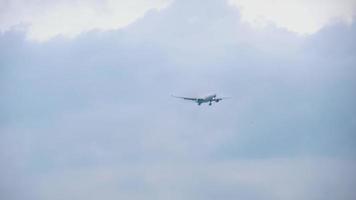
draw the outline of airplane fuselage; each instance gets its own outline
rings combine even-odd
[[[214,95],[210,95],[203,98],[198,98],[196,101],[198,104],[199,105],[203,103],[209,103],[209,105],[213,104],[211,103],[215,101],[215,102],[219,102],[219,99],[216,98],[216,94],[212,94]]]

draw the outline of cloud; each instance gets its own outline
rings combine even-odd
[[[55,135],[64,136],[57,139],[72,148],[72,151],[52,150],[64,157],[74,151],[89,148],[92,140],[82,143],[82,147],[75,142],[86,136],[99,137],[101,131],[114,142],[117,134],[124,137],[123,150],[134,157],[139,156],[141,151],[151,151],[157,153],[156,157],[182,157],[191,155],[193,159],[197,157],[263,157],[299,154],[345,155],[355,155],[352,131],[355,127],[354,118],[356,97],[352,91],[355,84],[354,73],[354,40],[355,25],[350,28],[330,27],[332,34],[325,30],[303,41],[295,39],[295,35],[277,29],[255,32],[239,22],[235,14],[224,4],[208,3],[202,8],[187,1],[177,3],[163,11],[151,13],[128,28],[120,31],[88,33],[69,41],[55,40],[41,44],[34,44],[22,40],[24,36],[9,32],[1,37],[2,86],[0,103],[4,111],[0,115],[2,125],[10,127],[9,132],[20,123],[24,128],[18,134],[26,131],[26,127],[30,126],[29,131],[39,133],[33,138],[43,137],[45,142]],[[196,110],[194,104],[190,105],[170,98],[169,94],[195,95],[212,91],[235,97],[208,110]],[[137,151],[131,151],[128,144],[140,144]],[[36,146],[47,151],[48,143],[44,142]],[[117,152],[113,144],[104,152]],[[337,42],[339,54],[332,53]],[[292,52],[290,43],[298,43]],[[107,159],[122,155],[108,154]],[[98,146],[104,146],[107,140],[103,140]],[[193,151],[197,145],[201,147],[198,151]],[[125,137],[126,132],[130,132],[130,137]],[[183,18],[180,13],[185,13]]]
[[[0,164],[0,196],[9,199],[22,199],[29,196],[33,199],[209,199],[354,199],[355,165],[356,150],[355,139],[356,121],[355,36],[356,26],[331,25],[308,37],[299,37],[285,30],[272,26],[256,30],[245,23],[241,23],[237,11],[222,1],[176,1],[164,10],[150,12],[126,28],[114,31],[92,31],[81,34],[71,40],[56,38],[44,43],[38,43],[25,40],[26,34],[20,31],[12,30],[0,35],[0,93]],[[213,106],[198,106],[193,103],[171,98],[170,94],[196,96],[210,91],[234,97]]]
[[[323,158],[295,158],[293,159],[264,159],[218,162],[154,163],[134,166],[124,164],[107,167],[103,166],[94,168],[90,167],[83,167],[72,169],[59,170],[53,173],[45,173],[37,178],[35,189],[41,199],[84,199],[88,200],[102,198],[109,199],[132,199],[141,200],[185,199],[189,200],[194,199],[237,199],[264,200],[281,199],[296,200],[301,199],[310,200],[319,199],[330,200],[334,199],[353,200],[356,194],[352,187],[356,182],[356,175],[354,171],[356,165],[355,161]]]
[[[242,20],[258,27],[272,23],[278,26],[300,34],[311,34],[316,32],[329,23],[337,21],[341,21],[349,24],[351,23],[356,12],[356,0],[343,0],[339,1],[331,0],[280,0],[267,1],[259,0],[229,0],[229,3],[234,6],[238,7],[241,13]]]
[[[33,40],[44,41],[57,36],[73,37],[83,32],[94,30],[101,30],[103,31],[117,29],[126,26],[144,15],[149,9],[161,9],[169,4],[170,0],[135,0],[129,1],[121,0],[117,1],[113,0],[97,1],[93,0],[87,1],[82,0],[72,1],[65,0],[57,1],[48,0],[30,1],[20,0],[10,1],[2,0],[0,3],[1,10],[0,15],[0,31],[4,32],[14,27],[28,29],[28,38]]]
[[[58,1],[46,0],[31,1],[19,0],[10,1],[2,0],[0,3],[0,31],[3,32],[13,29],[22,29],[27,31],[27,38],[38,41],[46,41],[54,37],[60,36],[72,38],[86,32],[94,30],[106,31],[113,30],[124,27],[140,18],[150,9],[161,10],[171,4],[174,0],[133,0],[129,1],[123,0],[116,1],[112,0],[97,1],[93,0],[88,1],[80,0],[75,1],[63,0]],[[347,23],[351,23],[356,10],[356,0],[344,0],[340,1],[328,0],[327,1],[317,0],[310,1],[304,0],[293,0],[285,1],[281,0],[273,1],[247,0],[228,0],[226,1],[219,1],[220,5],[227,2],[232,5],[238,8],[243,21],[247,22],[257,27],[272,23],[287,30],[301,34],[311,34],[316,32],[326,25],[334,21],[342,21]],[[205,2],[195,1],[198,4],[205,4]],[[190,18],[191,23],[198,19]],[[176,2],[185,2],[180,0]]]

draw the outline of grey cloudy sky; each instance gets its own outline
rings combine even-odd
[[[133,1],[132,5],[125,1],[35,1],[30,2],[20,1],[0,1],[1,7],[5,12],[0,12],[0,95],[0,194],[3,199],[77,200],[104,199],[252,199],[304,199],[309,200],[324,199],[354,199],[356,195],[353,187],[356,183],[356,93],[356,29],[353,19],[355,1],[328,1],[324,4],[313,0],[311,6],[305,1],[288,1],[285,6],[276,6],[273,17],[264,17],[272,8],[264,6],[257,8],[245,1],[202,1],[198,0],[154,1]],[[212,92],[234,97],[210,107],[173,99],[170,95],[204,95]],[[280,11],[294,5],[296,9],[307,8],[314,12],[304,28],[294,18],[305,20],[305,16],[287,15]],[[320,16],[313,10],[316,4],[322,7]],[[121,8],[128,12],[123,16],[116,14]],[[280,16],[290,17],[290,20],[280,20]],[[44,7],[52,12],[40,12]]]

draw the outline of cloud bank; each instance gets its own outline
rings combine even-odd
[[[271,1],[255,0],[229,0],[229,4],[236,6],[240,9],[242,20],[258,27],[260,26],[264,26],[271,23],[288,30],[300,34],[311,34],[317,32],[323,27],[331,23],[335,23],[335,21],[340,21],[348,24],[352,23],[354,17],[356,12],[356,0],[340,0],[342,1],[328,0],[325,1],[321,0],[275,0]]]
[[[32,1],[20,0],[11,1],[3,0],[0,3],[1,10],[0,19],[0,31],[6,31],[14,27],[21,28],[25,27],[28,32],[28,38],[37,41],[45,41],[57,36],[72,37],[79,35],[81,33],[93,30],[113,30],[124,27],[141,17],[149,10],[154,9],[161,9],[165,7],[169,4],[170,0],[133,0],[129,1],[121,0],[109,0],[101,1],[91,0],[87,1],[79,0],[74,1],[62,0],[59,1],[47,0]]]
[[[0,164],[0,194],[2,199],[120,199],[287,199],[340,199],[355,200],[355,181],[356,135],[355,55],[356,49],[356,28],[354,24],[347,26],[341,23],[325,27],[315,34],[302,38],[281,28],[270,26],[258,30],[240,21],[237,10],[221,1],[174,1],[167,9],[150,11],[142,18],[124,28],[113,31],[92,31],[81,34],[70,40],[63,38],[55,38],[47,42],[39,43],[26,40],[26,33],[13,30],[0,35]],[[201,106],[171,98],[171,94],[193,96],[211,92],[234,97],[213,106]]]
[[[134,22],[150,10],[154,9],[158,10],[163,9],[171,4],[174,0],[148,0],[150,1],[137,0],[127,1],[123,0],[115,1],[111,0],[99,1],[92,0],[88,1],[76,0],[78,1],[69,1],[65,0],[55,1],[50,0],[30,1],[18,0],[12,1],[2,0],[0,3],[0,32],[8,31],[12,29],[22,29],[26,30],[28,39],[39,41],[46,41],[57,36],[72,38],[82,33],[94,30],[102,30],[100,31],[114,30],[125,27]],[[350,24],[352,21],[356,11],[356,0],[345,0],[339,1],[329,0],[325,1],[315,0],[311,1],[303,0],[274,1],[248,0],[232,0],[222,1],[220,0],[215,2],[227,3],[239,9],[241,15],[241,19],[255,27],[261,27],[269,24],[273,24],[277,26],[299,34],[311,34],[317,32],[323,27],[336,21],[341,21]],[[195,1],[202,7],[204,7],[204,2]]]

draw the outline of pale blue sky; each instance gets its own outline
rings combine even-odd
[[[256,27],[235,7],[223,1],[178,1],[155,1],[140,8],[127,25],[113,26],[111,22],[104,28],[85,26],[78,31],[65,26],[67,31],[60,34],[34,37],[36,27],[52,29],[28,10],[23,14],[25,21],[7,13],[1,21],[0,48],[0,178],[0,197],[11,200],[24,199],[74,199],[78,200],[99,199],[189,199],[291,199],[322,200],[337,199],[353,200],[356,195],[353,187],[356,183],[356,92],[356,28],[354,23],[334,18],[323,24],[327,18],[325,12],[317,30],[306,35],[290,30],[293,24],[282,25],[277,21]],[[171,94],[191,96],[204,95],[211,92],[233,97],[209,107],[171,98]],[[343,1],[337,8],[354,5],[354,1]],[[51,9],[52,1],[44,1],[47,7]],[[330,16],[336,16],[340,11],[330,11]],[[21,8],[8,4],[8,9]],[[67,1],[59,1],[73,9]],[[114,23],[118,16],[114,15],[112,19]]]

